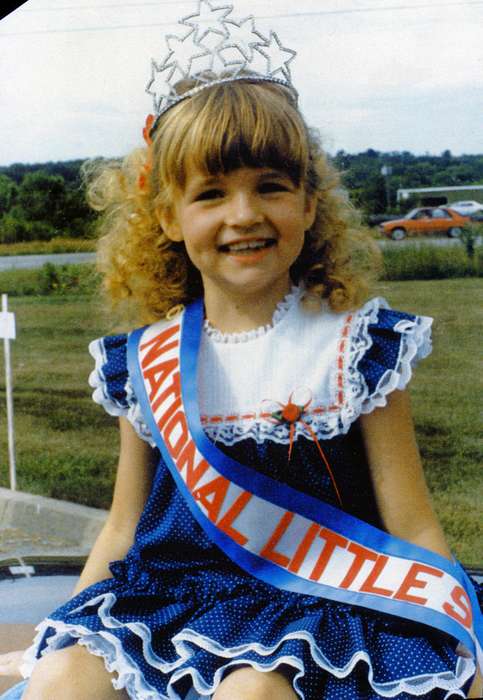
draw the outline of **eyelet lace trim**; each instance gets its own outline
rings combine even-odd
[[[265,335],[269,332],[285,317],[289,310],[295,306],[303,294],[303,290],[299,287],[293,286],[291,290],[277,305],[272,317],[271,323],[256,328],[248,331],[229,333],[224,333],[213,327],[208,319],[205,319],[203,329],[205,333],[213,342],[222,343],[243,343],[260,337]]]
[[[388,309],[389,305],[383,298],[374,298],[363,308],[364,312],[355,335],[355,342],[361,346],[355,351],[356,365],[352,359],[348,364],[350,371],[348,376],[350,385],[356,387],[363,385],[362,395],[356,388],[358,413],[371,413],[375,408],[385,406],[387,402],[387,396],[396,389],[403,390],[409,382],[412,376],[412,371],[418,361],[428,356],[432,350],[431,335],[432,318],[417,316],[414,320],[402,319],[394,326],[393,330],[401,334],[401,344],[398,358],[394,369],[387,369],[379,381],[375,391],[370,395],[364,376],[357,369],[358,362],[374,343],[368,329],[369,325],[377,322],[378,313],[379,309]],[[358,376],[351,376],[356,372]]]
[[[308,645],[312,659],[319,668],[339,678],[346,678],[361,660],[368,665],[368,683],[380,697],[395,697],[402,693],[418,696],[424,695],[437,688],[448,691],[447,696],[454,694],[465,697],[461,689],[474,673],[475,667],[473,659],[459,657],[455,670],[398,679],[391,682],[377,682],[374,678],[374,673],[370,656],[365,650],[356,651],[345,666],[335,666],[325,655],[312,634],[306,630],[294,630],[284,635],[271,647],[253,641],[234,647],[225,647],[214,639],[186,627],[171,639],[178,658],[170,663],[156,655],[152,647],[151,632],[145,624],[138,622],[129,623],[129,630],[142,641],[144,658],[149,665],[162,673],[171,675],[167,685],[167,695],[160,694],[149,685],[140,669],[126,653],[119,638],[108,630],[123,627],[123,623],[112,615],[111,610],[116,601],[115,593],[108,592],[91,599],[72,612],[77,612],[88,606],[99,604],[98,615],[105,629],[94,632],[82,625],[48,618],[36,627],[37,634],[32,644],[24,654],[21,672],[24,678],[30,676],[36,661],[36,652],[48,628],[54,628],[54,634],[49,637],[43,655],[77,642],[93,654],[102,658],[108,672],[118,674],[112,681],[114,689],[125,688],[130,696],[139,700],[181,700],[176,688],[178,682],[183,678],[190,678],[193,690],[187,697],[207,697],[216,691],[227,669],[234,664],[246,663],[259,671],[272,671],[282,663],[292,666],[296,671],[293,681],[294,690],[299,698],[304,698],[299,682],[305,671],[303,660],[293,655],[280,657],[272,661],[260,662],[247,657],[252,653],[265,657],[275,652],[279,645],[290,639],[303,639]],[[207,682],[195,666],[186,664],[197,648],[203,649],[217,657],[224,657],[227,661],[215,671],[211,680]]]
[[[318,439],[326,440],[347,432],[354,421],[362,414],[387,405],[387,395],[396,389],[404,389],[412,375],[412,368],[418,360],[427,356],[431,350],[431,318],[418,317],[414,320],[403,319],[394,326],[394,330],[403,336],[398,359],[394,369],[388,369],[381,378],[374,392],[370,394],[365,378],[359,368],[359,363],[374,343],[368,327],[377,323],[379,310],[390,308],[384,298],[375,298],[370,301],[355,315],[350,336],[350,344],[344,372],[344,384],[345,402],[339,406],[322,407],[318,406],[304,414],[304,421],[316,435]],[[107,395],[105,378],[102,369],[107,360],[102,342],[98,340],[90,343],[89,350],[95,361],[95,367],[88,380],[94,389],[93,400],[103,406],[110,415],[126,417],[140,437],[154,447],[155,443],[145,422],[131,383],[127,374],[125,386],[126,397],[125,402],[119,402]],[[267,439],[279,444],[288,444],[290,440],[290,427],[284,423],[276,424],[260,416],[261,410],[237,421],[205,423],[204,429],[210,440],[230,446],[246,439],[252,439],[260,445]],[[219,337],[214,342],[243,342],[265,334],[273,325],[244,333],[224,334],[212,329]],[[278,323],[300,298],[302,291],[295,287],[278,306],[273,317],[273,324]],[[300,422],[295,427],[294,438],[304,437],[312,440],[310,432]]]
[[[107,362],[104,346],[101,339],[92,341],[89,345],[89,352],[95,361],[95,369],[90,373],[88,381],[90,386],[94,389],[92,396],[94,402],[102,406],[110,416],[124,416],[131,424],[140,438],[147,442],[153,447],[155,447],[155,443],[148,427],[144,420],[139,402],[138,402],[133,389],[132,384],[126,372],[126,379],[124,387],[126,394],[125,402],[117,401],[108,395],[106,389],[106,385],[107,379],[104,374],[103,367]]]
[[[431,329],[432,319],[425,317],[417,317],[414,321],[407,319],[401,320],[394,326],[394,330],[402,334],[402,341],[396,366],[383,374],[374,392],[370,394],[365,378],[359,368],[359,363],[374,343],[369,330],[369,326],[377,323],[379,310],[390,308],[385,299],[378,297],[367,302],[355,316],[350,337],[350,346],[346,363],[344,382],[345,402],[340,406],[327,408],[326,412],[307,412],[303,418],[319,439],[326,440],[347,432],[354,421],[363,413],[369,413],[377,407],[381,407],[387,405],[387,395],[396,389],[404,389],[412,375],[412,369],[417,361],[427,356],[431,351]],[[252,439],[261,445],[267,439],[279,444],[288,444],[290,440],[290,426],[283,424],[276,425],[256,414],[256,418],[248,418],[238,422],[207,424],[203,428],[211,440],[230,446],[244,439]],[[304,437],[312,440],[311,433],[300,423],[296,423],[294,438]]]

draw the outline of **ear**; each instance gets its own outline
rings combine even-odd
[[[304,214],[304,229],[305,231],[309,230],[312,226],[315,220],[317,207],[317,198],[314,193],[310,195],[306,193],[305,207]]]
[[[156,218],[163,232],[167,238],[174,242],[181,242],[183,239],[183,234],[175,216],[171,210],[163,209],[156,207],[155,214]]]

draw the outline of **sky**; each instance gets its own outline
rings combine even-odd
[[[319,129],[326,148],[332,154],[342,149],[352,154],[369,149],[438,154],[449,148],[454,155],[483,153],[483,0],[234,0],[233,17],[255,16],[257,29],[265,35],[273,28],[284,45],[298,52],[291,64],[292,79],[300,95],[300,107],[309,124]],[[117,157],[142,144],[141,130],[146,116],[152,109],[152,99],[145,91],[152,59],[160,61],[166,53],[165,33],[179,33],[178,19],[197,11],[197,0],[30,0],[0,21],[0,166],[16,162],[30,163],[96,157]],[[223,0],[212,0],[213,8],[228,4]]]

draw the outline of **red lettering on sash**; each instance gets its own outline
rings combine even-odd
[[[168,408],[164,414],[157,420],[157,425],[161,431],[164,430],[164,427],[173,415],[175,411],[179,409],[181,405],[181,399],[179,396]]]
[[[467,628],[471,629],[473,620],[472,615],[471,602],[465,590],[460,586],[455,586],[450,594],[453,601],[460,610],[462,614],[449,603],[447,602],[442,605],[443,609],[447,614]]]
[[[166,425],[163,432],[163,436],[166,445],[173,459],[176,460],[181,451],[188,439],[188,429],[185,416],[183,412],[180,410],[175,414],[174,414]],[[177,425],[182,430],[174,445],[171,442],[171,436]]]
[[[325,544],[320,554],[317,562],[309,578],[312,580],[319,580],[326,568],[329,561],[337,547],[346,548],[348,540],[342,536],[326,528],[320,528],[319,536],[325,540]]]
[[[238,497],[223,517],[217,524],[218,527],[235,541],[242,546],[248,542],[248,538],[233,527],[232,524],[246,506],[252,497],[251,492],[243,491]]]
[[[298,572],[312,544],[320,529],[319,525],[312,523],[309,527],[302,541],[296,551],[294,556],[291,561],[288,568],[290,572],[296,573]]]
[[[409,591],[412,588],[424,589],[427,585],[428,581],[422,580],[417,578],[419,573],[425,573],[440,578],[443,576],[443,572],[435,568],[419,563],[414,563],[411,566],[398,591],[395,593],[394,598],[398,600],[425,605],[427,601],[427,598],[410,594]]]
[[[179,323],[166,329],[149,341],[140,345],[140,350],[142,351],[146,348],[150,347],[151,348],[142,360],[141,364],[142,370],[149,365],[162,354],[175,347],[180,342],[176,340],[168,344],[164,345],[172,336],[178,332],[180,328]]]
[[[156,399],[151,406],[152,412],[155,413],[161,404],[171,395],[175,398],[179,399],[181,395],[180,372],[175,372],[172,376],[172,381],[160,395]],[[162,418],[158,422],[158,427],[165,419],[165,413]],[[177,405],[180,406],[180,401],[178,401]]]
[[[192,492],[198,482],[210,466],[205,459],[200,460],[197,466],[195,467],[196,446],[192,440],[189,440],[176,461],[176,465],[179,472],[182,472],[185,467],[187,471],[186,474],[185,482],[190,492]]]
[[[360,588],[360,592],[371,593],[386,596],[393,596],[394,591],[376,586],[374,585],[385,567],[389,558],[388,556],[380,555],[377,559],[370,573]]]
[[[230,483],[224,476],[219,476],[206,484],[195,490],[193,493],[194,498],[202,503],[206,507],[208,517],[212,522],[216,523],[230,484]]]
[[[352,542],[347,549],[354,555],[354,560],[349,570],[340,585],[343,588],[349,588],[361,570],[366,561],[376,561],[378,556],[377,553],[353,542]]]
[[[294,513],[286,511],[281,518],[277,526],[268,540],[260,552],[260,556],[264,557],[283,567],[287,567],[290,561],[288,557],[274,550],[276,546],[283,536],[293,519]]]
[[[171,359],[153,366],[148,369],[144,370],[143,374],[145,379],[149,384],[149,400],[151,403],[164,382],[177,367],[178,363],[177,359]]]

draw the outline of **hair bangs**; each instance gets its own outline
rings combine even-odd
[[[162,148],[165,174],[182,189],[185,185],[187,168],[193,168],[209,175],[229,172],[241,167],[269,167],[286,173],[297,186],[306,179],[309,159],[308,136],[303,122],[283,87],[267,83],[253,83],[242,81],[221,84],[202,91],[174,108],[162,131],[170,141]]]

